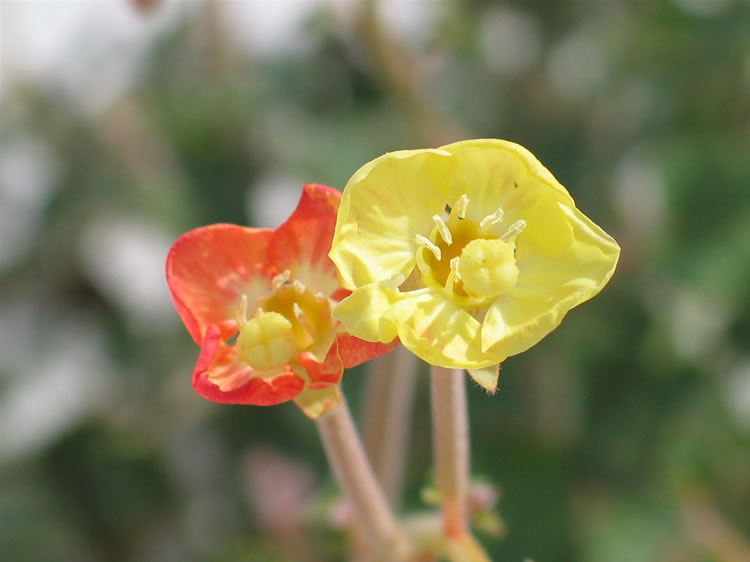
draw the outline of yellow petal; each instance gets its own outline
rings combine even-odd
[[[468,369],[468,372],[472,379],[489,392],[492,393],[496,392],[500,368],[499,364],[487,366],[486,368]]]
[[[564,307],[566,312],[570,308],[565,301],[558,301],[533,292],[515,291],[510,294],[499,297],[488,309],[482,325],[482,348],[487,352],[507,357],[520,353],[533,346],[560,324],[565,312],[560,310]]]
[[[467,217],[478,222],[487,215],[501,207],[505,213],[505,225],[520,218],[525,219],[521,210],[537,197],[540,191],[559,198],[572,205],[573,201],[567,191],[537,159],[525,148],[512,142],[495,139],[477,139],[457,142],[440,148],[456,157],[456,168],[453,193],[459,196],[464,192],[470,200]]]
[[[322,389],[312,390],[307,387],[298,395],[294,398],[294,402],[299,406],[308,417],[315,419],[331,410],[341,403],[342,398],[337,384]]]
[[[349,333],[365,341],[387,343],[393,341],[397,335],[396,328],[390,320],[384,317],[385,313],[399,298],[399,294],[396,290],[378,283],[372,283],[355,291],[349,296],[336,305],[332,312],[333,318],[342,322]]]
[[[370,341],[383,341],[397,332],[404,346],[428,362],[442,367],[470,369],[478,383],[491,390],[497,385],[493,367],[509,356],[528,349],[559,325],[568,310],[597,294],[612,276],[621,250],[613,239],[578,210],[565,188],[523,147],[506,141],[483,139],[453,143],[435,151],[409,151],[387,155],[367,164],[354,176],[345,189],[331,255],[345,284],[355,291],[336,314],[354,334]],[[411,279],[410,293],[369,284],[394,278],[407,278],[414,268],[418,240],[432,252]],[[439,219],[446,204],[454,206],[463,203],[444,225]]]
[[[613,239],[574,207],[568,205],[557,196],[541,196],[525,210],[527,227],[516,239],[516,262],[520,273],[514,289],[494,300],[484,317],[482,331],[482,350],[508,356],[522,352],[534,345],[559,325],[569,310],[596,295],[606,284],[614,273],[620,250]]]
[[[404,294],[401,299],[385,312],[385,317],[397,326],[399,339],[404,346],[422,359],[431,364],[448,368],[460,368],[479,369],[500,363],[504,358],[489,352],[483,352],[481,348],[481,324],[467,312],[446,297],[440,289],[424,289]]]
[[[399,274],[407,278],[415,266],[416,234],[423,234],[432,227],[432,215],[444,209],[449,182],[444,181],[451,176],[453,159],[449,154],[436,150],[414,150],[390,153],[373,160],[358,170],[347,184],[343,192],[330,257],[337,266],[344,286],[351,289],[377,281],[385,280]]]

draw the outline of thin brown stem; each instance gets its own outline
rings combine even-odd
[[[431,394],[433,425],[433,441],[436,477],[441,500],[443,516],[443,531],[447,538],[460,539],[466,531],[469,464],[469,446],[468,423],[464,371],[432,366]]]
[[[411,414],[416,378],[416,357],[402,346],[398,346],[394,351],[371,362],[366,383],[362,433],[364,445],[375,474],[391,506],[398,507],[402,487],[411,418]]]
[[[370,542],[371,548],[387,559],[395,561],[404,561],[408,559],[410,548],[405,536],[399,527],[375,479],[357,434],[346,401],[342,403],[329,413],[316,419],[327,456],[341,488],[352,506],[358,528]]]

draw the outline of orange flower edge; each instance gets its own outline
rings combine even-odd
[[[167,282],[178,313],[191,336],[202,349],[192,376],[193,388],[199,395],[214,402],[266,406],[295,400],[307,415],[316,417],[335,407],[340,399],[337,388],[345,368],[352,367],[391,350],[397,342],[387,344],[366,342],[350,335],[331,317],[331,308],[350,292],[340,286],[335,268],[328,256],[341,195],[337,190],[321,185],[305,184],[298,206],[286,222],[276,230],[252,228],[228,224],[217,224],[191,230],[176,241],[167,257]]]

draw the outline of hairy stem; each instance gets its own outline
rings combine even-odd
[[[433,425],[433,441],[436,477],[441,500],[443,516],[443,531],[446,537],[457,539],[462,537],[466,530],[469,464],[469,442],[464,371],[432,366],[431,394]]]
[[[399,527],[374,477],[357,434],[346,401],[342,403],[329,413],[317,419],[318,425],[325,451],[341,488],[352,506],[358,528],[371,543],[371,548],[387,559],[395,561],[404,561],[408,559],[410,548],[405,536]]]

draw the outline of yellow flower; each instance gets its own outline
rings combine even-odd
[[[350,179],[343,193],[330,255],[339,271],[343,286],[354,291],[336,307],[334,314],[353,335],[368,341],[390,342],[397,336],[407,348],[429,363],[443,367],[468,369],[477,382],[492,392],[496,388],[498,365],[509,356],[525,351],[557,327],[570,309],[596,295],[613,275],[620,251],[618,243],[577,209],[565,188],[524,148],[511,142],[491,139],[458,142],[439,148],[388,153],[364,165]]]

